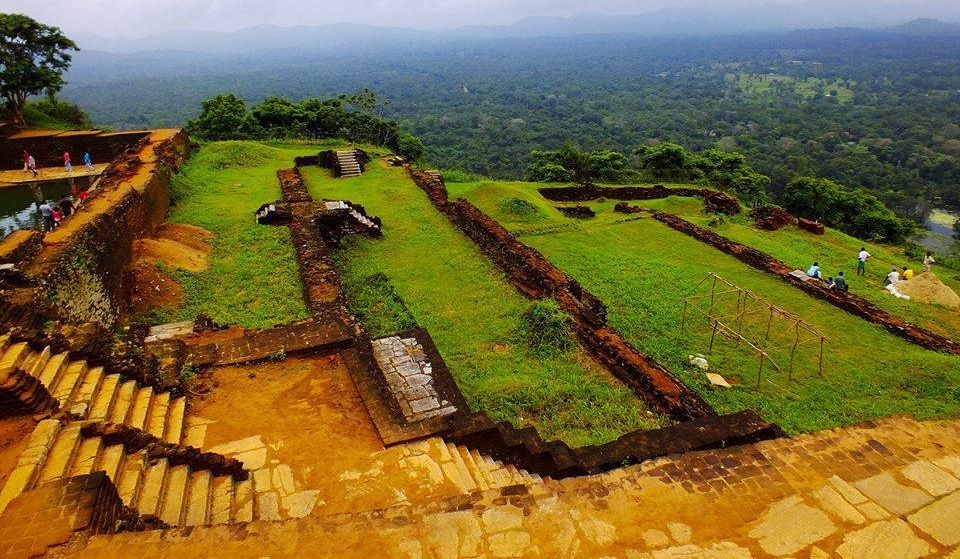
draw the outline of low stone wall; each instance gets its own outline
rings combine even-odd
[[[667,198],[672,196],[691,197],[698,197],[704,200],[707,211],[732,215],[740,214],[741,209],[737,200],[719,191],[703,188],[671,188],[661,185],[656,185],[649,187],[605,187],[601,186],[579,187],[552,187],[539,189],[540,194],[551,201],[566,202],[580,202],[597,200],[601,198],[619,200],[646,200]]]
[[[156,151],[173,145],[182,158],[186,156],[187,140],[182,130],[156,143],[149,143],[137,154],[115,163],[117,171],[103,179],[98,192],[59,229],[46,235],[43,241],[43,251],[25,268],[25,275],[35,289],[37,303],[43,306],[49,319],[74,324],[93,322],[112,329],[122,317],[126,285],[124,272],[132,259],[132,244],[135,239],[151,234],[165,219],[169,203],[169,187],[171,168],[159,161]]]
[[[556,267],[535,250],[523,244],[498,223],[465,200],[449,201],[446,189],[441,180],[431,175],[410,170],[412,178],[427,194],[436,207],[449,218],[454,225],[475,242],[486,255],[505,273],[509,281],[523,294],[532,298],[553,298],[572,318],[574,329],[582,345],[595,359],[606,367],[654,409],[680,421],[715,415],[714,411],[704,400],[678,380],[665,368],[634,348],[606,323],[606,309],[600,300],[585,290],[574,280]]]
[[[827,302],[865,320],[881,326],[893,334],[925,348],[955,355],[960,355],[960,343],[911,324],[891,315],[859,296],[830,289],[821,281],[805,281],[792,275],[793,268],[781,261],[763,252],[731,240],[674,215],[661,212],[654,212],[653,217],[672,228],[722,251],[755,268],[769,273],[817,298]]]
[[[146,451],[149,460],[168,460],[171,466],[186,465],[193,471],[209,471],[215,476],[229,475],[239,482],[249,478],[249,472],[239,460],[211,452],[204,452],[197,448],[169,443],[145,431],[123,424],[118,424],[97,422],[84,425],[81,429],[81,435],[85,438],[102,437],[104,446],[123,445],[128,455],[141,451]]]
[[[25,559],[44,556],[48,549],[66,543],[77,533],[106,534],[141,529],[145,526],[137,511],[124,505],[115,486],[103,470],[89,474],[61,479],[47,483],[36,489],[23,493],[12,501],[0,517],[0,557],[7,559]]]
[[[51,132],[47,135],[40,135],[0,139],[0,169],[5,170],[23,169],[22,152],[25,148],[34,156],[38,167],[58,167],[63,165],[63,151],[69,151],[75,166],[82,165],[82,158],[84,151],[89,151],[94,162],[103,162],[112,160],[143,139],[150,135],[149,131],[102,133],[96,130],[82,131]]]

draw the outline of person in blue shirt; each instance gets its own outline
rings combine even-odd
[[[820,271],[820,267],[818,262],[814,262],[812,266],[807,270],[807,275],[812,278],[821,279]]]
[[[92,159],[90,155],[89,151],[85,151],[83,155],[83,161],[88,171],[94,171],[94,166],[92,163]]]

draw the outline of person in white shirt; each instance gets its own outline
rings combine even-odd
[[[931,271],[931,267],[935,262],[934,258],[930,252],[927,252],[922,262],[923,264],[923,272],[926,273]]]
[[[887,274],[886,279],[886,285],[895,285],[899,281],[900,277],[898,270],[894,267],[891,272]]]
[[[812,278],[821,279],[820,271],[820,267],[818,262],[814,262],[812,266],[807,270],[807,275]]]
[[[865,267],[866,261],[872,256],[866,251],[865,247],[861,247],[861,250],[858,255],[858,261],[857,276],[865,275]]]

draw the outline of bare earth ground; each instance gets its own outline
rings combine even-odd
[[[213,234],[201,228],[189,225],[166,223],[160,228],[155,237],[136,241],[133,248],[134,252],[129,274],[130,280],[130,309],[134,314],[160,308],[172,309],[178,307],[184,299],[184,292],[182,286],[159,266],[196,271],[206,269],[208,265],[208,257],[212,249],[206,242]]]
[[[29,436],[35,427],[35,423],[31,417],[15,417],[0,419],[0,487],[2,487],[9,474],[15,469],[19,455],[26,449]]]

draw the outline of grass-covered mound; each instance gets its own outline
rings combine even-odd
[[[753,408],[791,432],[811,431],[899,413],[909,413],[921,418],[960,416],[960,358],[925,350],[805,293],[652,219],[615,213],[612,201],[590,202],[598,217],[586,222],[563,217],[537,194],[538,184],[499,183],[491,190],[487,183],[449,184],[451,196],[464,196],[520,235],[522,240],[543,254],[607,304],[610,322],[633,344],[666,365],[722,412]],[[827,337],[824,379],[815,377],[815,352],[808,351],[798,358],[798,380],[791,382],[767,368],[763,388],[755,391],[757,360],[753,353],[723,338],[708,357],[712,366],[739,385],[731,389],[711,388],[702,373],[688,367],[688,355],[708,349],[709,328],[690,328],[685,333],[679,325],[683,298],[711,271],[805,319]],[[929,312],[926,322],[946,329],[951,316],[941,308],[885,298],[877,285],[886,266],[903,258],[902,253],[888,247],[867,246],[878,260],[871,262],[867,281],[855,279],[850,263],[860,246],[858,241],[832,231],[819,238],[790,227],[773,233],[756,231],[742,217],[718,221],[717,231],[804,268],[817,258],[827,271],[843,266],[855,292],[868,296],[892,311],[913,318]],[[520,223],[503,214],[498,197],[504,193],[541,208],[546,218],[538,224]],[[698,199],[672,198],[638,203],[676,213],[705,225],[712,219],[702,214],[702,204]]]
[[[545,308],[530,312],[532,303],[519,294],[481,252],[432,206],[425,194],[411,182],[403,169],[386,167],[381,160],[373,160],[362,177],[335,180],[327,169],[303,168],[304,177],[314,198],[345,199],[364,205],[367,211],[384,219],[383,239],[349,237],[335,255],[351,308],[378,337],[407,328],[407,314],[431,334],[463,393],[473,408],[518,425],[535,425],[546,438],[559,438],[575,446],[607,441],[631,430],[661,425],[663,421],[647,415],[645,408],[631,391],[610,377],[577,347],[567,342],[556,315]],[[407,307],[403,311],[385,295],[376,298],[371,292],[383,290],[382,283],[369,280],[382,275],[389,279],[389,285]],[[530,326],[537,328],[534,338],[528,335]]]

